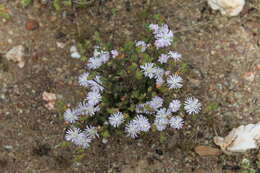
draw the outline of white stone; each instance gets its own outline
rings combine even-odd
[[[242,125],[239,127],[234,129],[225,137],[224,138],[220,137],[214,137],[214,141],[216,145],[219,145],[224,152],[244,152],[250,149],[257,149],[260,144],[260,122],[256,123],[258,124],[251,124],[245,125],[247,126]]]
[[[25,64],[24,58],[24,54],[25,50],[24,46],[20,45],[19,45],[15,47],[14,47],[6,53],[6,57],[8,61],[9,60],[16,62],[18,65],[18,67],[23,68]]]
[[[52,93],[47,93],[49,92],[44,91],[42,95],[43,100],[49,103],[45,104],[45,107],[49,110],[53,110],[55,108],[55,104],[56,100],[57,99],[56,94]]]
[[[231,16],[237,16],[242,10],[245,4],[245,0],[208,0],[208,3],[210,7],[214,10],[220,10],[220,11],[222,15]]]
[[[71,45],[70,51],[72,59],[73,58],[79,59],[81,56],[77,49],[77,48],[74,44],[72,47]]]

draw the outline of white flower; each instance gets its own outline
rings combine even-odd
[[[136,138],[140,132],[140,131],[136,123],[132,120],[133,121],[128,122],[130,123],[126,125],[125,130],[127,134],[127,136],[130,136],[132,138]]]
[[[163,103],[163,99],[161,97],[157,96],[156,96],[154,97],[153,97],[151,101],[147,102],[147,103],[152,109],[156,110],[161,107],[162,107]]]
[[[143,71],[145,76],[150,78],[151,80],[155,75],[156,68],[154,67],[154,63],[147,63],[143,65],[141,65],[142,73]]]
[[[147,48],[147,44],[143,41],[137,41],[135,45],[137,46],[135,47],[140,47],[141,48],[141,52],[144,52]]]
[[[116,58],[119,54],[120,53],[116,50],[112,50],[111,53],[112,54],[112,58]]]
[[[77,112],[76,111],[71,109],[67,109],[64,114],[64,118],[66,122],[67,121],[71,123],[75,123],[79,118]]]
[[[178,89],[182,87],[183,86],[182,83],[183,80],[180,76],[176,75],[170,75],[168,79],[167,80],[168,85],[170,89]]]
[[[171,100],[173,101],[169,104],[169,108],[171,112],[176,112],[180,109],[181,103],[179,100]]]
[[[171,127],[177,129],[181,129],[183,126],[184,122],[182,118],[178,116],[174,116],[176,117],[172,117],[169,122]]]
[[[175,61],[179,61],[182,57],[182,55],[177,52],[173,51],[169,51],[169,54],[168,52],[169,57],[173,58]]]
[[[137,128],[141,131],[145,132],[149,131],[150,127],[151,127],[149,122],[147,118],[142,115],[137,115],[133,120],[133,121],[137,126]]]
[[[200,112],[202,104],[201,106],[201,104],[198,99],[191,97],[190,97],[186,99],[184,105],[184,109],[185,109],[187,113],[191,115],[192,114],[196,114]]]
[[[167,117],[162,117],[156,116],[154,123],[158,131],[162,131],[166,129],[166,128],[169,123],[169,121]]]
[[[65,139],[68,141],[70,141],[79,146],[81,146],[85,148],[89,147],[89,143],[90,143],[92,139],[85,135],[80,129],[74,127],[66,131]]]
[[[97,130],[97,128],[92,126],[86,126],[86,128],[84,130],[85,135],[92,139],[97,138],[95,137],[99,137]]]
[[[82,114],[91,116],[95,115],[96,112],[100,111],[100,107],[97,105],[98,106],[90,105],[92,104],[81,102],[83,103],[80,103],[75,111],[79,114]]]
[[[109,118],[109,122],[112,126],[116,128],[120,126],[124,121],[124,117],[122,113],[120,112],[119,112],[112,114]]]
[[[169,58],[170,57],[166,54],[161,54],[159,57],[158,61],[162,64],[167,63],[167,62]]]
[[[100,93],[95,91],[90,91],[92,92],[88,92],[87,96],[88,104],[93,105],[93,106],[97,104],[101,101],[101,97]]]

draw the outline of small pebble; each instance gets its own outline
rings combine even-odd
[[[27,19],[26,25],[27,26],[25,26],[27,30],[31,30],[29,31],[35,30],[39,28],[39,23],[35,20],[29,19],[28,21]]]
[[[79,59],[81,56],[78,51],[76,46],[74,45],[72,46],[71,46],[70,50],[71,56],[72,58]]]

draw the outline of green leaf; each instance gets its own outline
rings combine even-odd
[[[135,70],[139,67],[138,66],[136,63],[132,63],[130,67],[129,65],[129,69],[132,71],[137,71]]]
[[[260,161],[257,161],[256,164],[257,164],[257,168],[260,169]]]
[[[137,70],[135,74],[135,77],[139,80],[141,80],[143,77],[143,73],[141,71]]]
[[[101,40],[100,33],[96,31],[93,36],[93,38],[96,42],[101,43]]]
[[[107,111],[110,115],[111,114],[115,113],[119,111],[118,108],[108,108]]]
[[[110,137],[109,131],[107,130],[106,130],[102,132],[101,135],[102,137],[106,138]]]
[[[165,143],[167,141],[167,137],[162,133],[160,135],[160,143]]]
[[[79,162],[85,157],[85,153],[81,153],[83,154],[76,155],[73,160],[75,162]]]
[[[65,6],[72,7],[72,0],[64,0],[63,3]]]
[[[6,8],[3,4],[0,4],[0,17],[2,17],[6,19],[10,19],[11,17]]]
[[[182,63],[180,66],[180,72],[184,73],[188,72],[189,68],[188,64],[186,63]]]
[[[71,144],[71,142],[65,141],[63,142],[62,142],[55,147],[58,148],[66,148],[70,146]]]
[[[53,3],[54,8],[58,11],[62,10],[61,9],[61,4],[60,0],[54,0]]]
[[[31,4],[32,2],[32,0],[21,0],[21,3],[24,8]]]

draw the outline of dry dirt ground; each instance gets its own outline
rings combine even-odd
[[[87,7],[80,9],[67,9],[57,12],[49,5],[43,5],[37,1],[25,9],[20,6],[17,0],[0,0],[7,8],[12,18],[6,20],[1,17],[0,26],[0,173],[112,173],[187,173],[191,172],[204,173],[241,172],[241,160],[246,157],[254,164],[259,161],[260,153],[256,150],[237,155],[230,155],[200,156],[194,151],[194,147],[201,145],[216,147],[213,142],[213,137],[217,135],[224,136],[233,128],[242,124],[255,123],[260,120],[260,11],[259,0],[248,0],[243,12],[239,16],[230,18],[222,16],[217,12],[210,10],[205,1],[181,0],[116,0],[98,1]],[[109,139],[107,144],[102,144],[101,139],[93,143],[88,150],[82,151],[73,146],[63,147],[59,146],[64,140],[65,125],[62,117],[61,104],[71,104],[77,103],[84,97],[84,93],[77,83],[77,76],[83,72],[84,62],[71,58],[69,54],[69,47],[77,41],[86,40],[92,41],[94,32],[98,31],[103,39],[117,46],[128,40],[135,40],[139,37],[138,33],[143,29],[143,24],[150,22],[154,14],[161,14],[175,33],[178,40],[177,51],[181,52],[195,75],[188,81],[193,93],[203,102],[204,110],[197,118],[190,120],[189,125],[177,132],[169,131],[165,132],[166,140],[162,142],[159,133],[151,133],[135,140],[120,136],[114,136]],[[8,50],[17,45],[22,45],[26,47],[26,63],[24,68],[19,68],[15,63],[6,60],[5,55]],[[43,106],[47,103],[41,98],[44,91],[55,93],[58,97],[58,106],[51,112]],[[39,24],[39,28],[31,31],[26,29],[25,24],[30,19],[35,19]],[[65,48],[57,48],[57,42],[65,43]],[[85,54],[91,57],[91,48]],[[213,104],[216,109],[209,109]],[[250,79],[247,74],[253,74]]]

